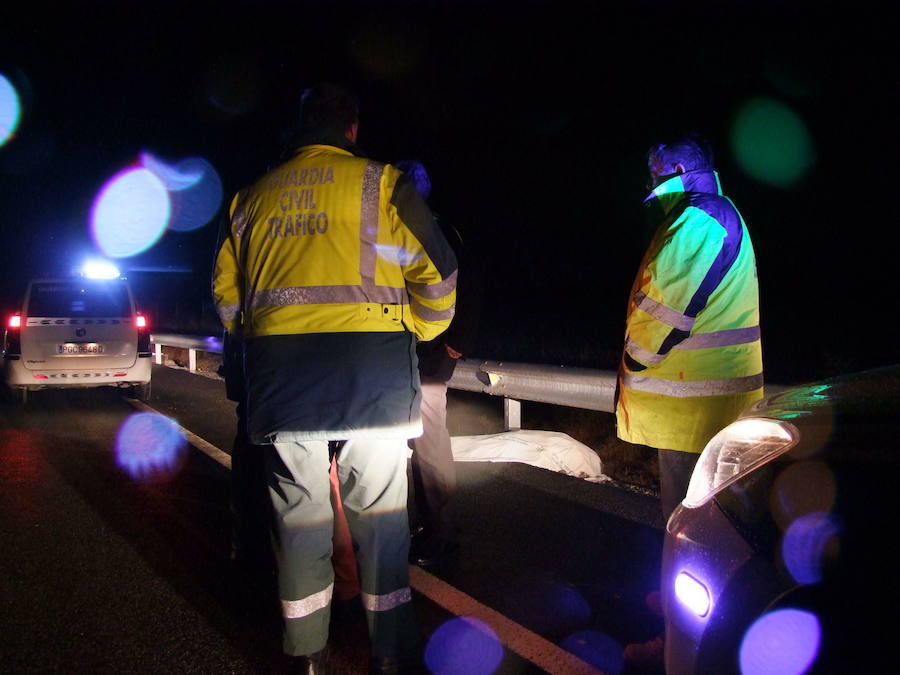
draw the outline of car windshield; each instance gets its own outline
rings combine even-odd
[[[32,285],[27,307],[27,315],[33,317],[126,317],[131,315],[130,301],[126,285],[120,282],[96,282],[84,280],[70,281],[38,282]]]

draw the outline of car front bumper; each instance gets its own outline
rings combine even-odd
[[[758,554],[741,536],[713,499],[697,508],[689,509],[679,506],[667,523],[662,566],[662,584],[663,604],[666,620],[665,662],[667,675],[687,673],[720,673],[739,672],[738,661],[741,641],[746,630],[772,600],[784,591],[779,586],[779,575],[772,565],[771,556]],[[680,574],[688,575],[694,588],[705,590],[708,595],[709,608],[702,616],[675,593],[675,583]]]

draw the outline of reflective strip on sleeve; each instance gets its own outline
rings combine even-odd
[[[675,311],[648,297],[645,293],[638,291],[634,296],[633,300],[638,308],[666,324],[675,328],[686,331],[690,331],[694,324],[696,319]]]
[[[361,594],[363,605],[368,611],[377,612],[389,611],[405,603],[410,602],[412,598],[410,587],[405,587],[391,593],[383,595],[375,595],[362,592]]]
[[[448,296],[456,287],[458,270],[454,270],[452,274],[442,281],[436,284],[410,284],[410,290],[422,298],[431,299],[438,299]]]
[[[238,316],[240,312],[240,305],[238,304],[218,306],[217,305],[216,310],[219,317],[222,322],[227,322],[234,321]]]
[[[719,331],[711,333],[693,335],[676,345],[675,349],[690,350],[719,347],[750,343],[760,339],[760,326]]]
[[[638,391],[681,398],[700,396],[730,395],[750,392],[763,387],[763,373],[744,377],[695,381],[680,381],[666,380],[625,372],[622,377],[623,386]]]
[[[643,364],[654,364],[662,362],[666,355],[653,353],[645,349],[629,336],[626,341],[625,351],[633,357],[637,361]]]
[[[422,304],[413,297],[410,301],[410,307],[417,316],[426,321],[430,321],[434,322],[452,319],[455,313],[455,307],[451,307],[443,310],[436,310],[428,307]]]
[[[248,224],[248,219],[246,214],[245,201],[247,193],[246,191],[241,191],[238,196],[236,208],[231,220],[233,229],[235,236],[241,238]]]
[[[384,304],[405,304],[409,301],[403,289],[388,287],[373,287],[368,295],[361,286],[345,286],[315,286],[266,289],[254,292],[251,304],[251,309],[279,306],[317,304],[360,303],[370,302]]]
[[[310,615],[315,612],[328,606],[331,602],[334,584],[332,583],[324,590],[299,600],[288,601],[282,600],[283,615],[285,619],[299,619]]]

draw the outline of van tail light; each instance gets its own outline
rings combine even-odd
[[[151,356],[151,350],[149,324],[147,318],[142,314],[135,315],[135,324],[138,333],[137,350],[139,357],[147,357]]]
[[[20,338],[21,334],[22,318],[21,314],[13,314],[7,318],[7,326],[4,337],[3,346],[3,354],[5,358],[18,359],[21,354],[21,345]]]

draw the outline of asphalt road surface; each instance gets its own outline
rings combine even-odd
[[[6,399],[0,406],[0,659],[3,672],[276,673],[281,645],[278,606],[270,574],[242,570],[230,562],[229,456],[235,416],[221,381],[176,369],[154,366],[153,396],[145,407],[110,389],[36,392],[25,407]],[[652,673],[655,669],[623,663],[622,646],[648,640],[660,633],[663,621],[646,606],[645,595],[658,586],[662,533],[657,500],[613,485],[592,483],[521,464],[457,463],[460,480],[458,514],[462,529],[460,554],[437,569],[412,568],[414,601],[429,665],[434,672],[473,675],[528,673]],[[493,433],[502,429],[501,402],[488,396],[451,391],[450,423],[453,433]],[[354,617],[336,617],[328,652],[332,673],[365,673],[368,646],[364,626]],[[157,454],[163,439],[149,447],[127,437],[135,428],[142,439],[151,431],[160,439],[176,428],[175,438],[186,438],[169,457]],[[164,418],[138,416],[156,410]]]

